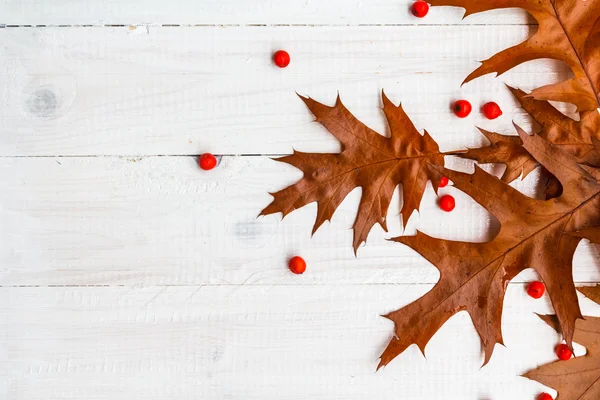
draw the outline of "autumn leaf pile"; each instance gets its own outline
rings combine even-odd
[[[574,252],[582,238],[600,244],[600,0],[428,0],[434,6],[453,6],[465,8],[467,15],[500,8],[517,7],[527,10],[539,24],[537,32],[524,42],[492,56],[466,78],[465,83],[488,73],[501,74],[526,61],[547,58],[565,61],[574,75],[565,81],[537,88],[529,93],[509,88],[522,106],[540,126],[540,131],[527,133],[516,125],[517,137],[482,131],[490,145],[459,154],[482,163],[502,163],[507,167],[500,180],[477,167],[472,175],[445,169],[443,155],[430,135],[418,132],[400,106],[396,106],[383,94],[383,109],[391,131],[391,137],[384,137],[357,120],[338,99],[332,108],[309,98],[302,98],[312,113],[342,143],[342,152],[333,154],[296,152],[292,155],[278,159],[303,171],[304,176],[298,183],[273,194],[273,201],[261,214],[287,213],[316,201],[318,209],[313,232],[329,219],[348,193],[359,186],[363,189],[355,223],[353,245],[355,252],[376,222],[386,229],[385,220],[394,189],[400,184],[403,202],[402,216],[405,221],[417,210],[428,181],[436,187],[442,175],[447,176],[457,188],[469,195],[500,221],[502,227],[496,237],[486,243],[470,243],[437,239],[418,231],[416,236],[401,236],[392,240],[414,249],[439,269],[440,279],[430,292],[414,302],[385,316],[395,323],[394,336],[381,356],[380,367],[385,365],[414,343],[423,351],[430,339],[450,317],[463,310],[468,312],[481,339],[487,364],[497,343],[502,343],[501,320],[504,295],[509,281],[526,268],[536,269],[546,286],[557,316],[545,320],[560,331],[570,348],[574,339],[600,346],[598,336],[591,340],[584,331],[590,319],[583,321],[572,274]],[[539,167],[548,175],[545,200],[529,198],[507,184]],[[550,104],[548,100],[574,103],[579,113],[578,121],[565,116]],[[543,382],[543,368],[539,374],[530,376]],[[565,398],[598,399],[598,395]]]

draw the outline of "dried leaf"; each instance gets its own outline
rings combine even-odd
[[[536,19],[539,25],[538,31],[526,41],[503,51],[482,62],[482,65],[466,78],[466,82],[486,74],[495,72],[499,75],[524,62],[544,58],[549,58],[564,61],[574,73],[574,77],[560,83],[548,85],[534,90],[530,95],[539,100],[551,100],[568,102],[576,105],[580,111],[594,110],[600,107],[600,0],[428,0],[432,6],[456,6],[466,9],[465,16],[472,14],[495,9],[515,7],[525,9]]]
[[[461,155],[483,162],[501,162],[508,166],[502,180],[508,182],[531,171],[537,161],[553,175],[547,188],[548,200],[544,201],[528,198],[477,167],[473,176],[441,169],[459,189],[467,193],[497,218],[502,226],[498,235],[489,243],[465,243],[436,239],[419,232],[413,237],[402,237],[394,239],[411,247],[433,263],[440,271],[440,280],[429,293],[406,307],[385,316],[395,323],[395,335],[381,357],[380,367],[388,363],[414,342],[422,351],[433,335],[453,314],[464,310],[468,312],[482,341],[485,353],[485,364],[489,361],[496,343],[502,343],[501,322],[502,306],[505,289],[511,279],[526,268],[535,268],[544,281],[557,314],[557,320],[568,344],[572,346],[575,323],[581,316],[572,276],[572,258],[581,236],[592,237],[587,228],[599,225],[600,215],[600,172],[596,168],[600,163],[598,136],[599,118],[596,110],[600,105],[600,0],[430,0],[431,5],[451,5],[466,8],[466,15],[499,8],[519,7],[528,11],[539,23],[539,31],[525,42],[494,55],[466,78],[465,82],[491,72],[501,74],[524,62],[541,58],[552,58],[565,61],[574,72],[574,78],[555,85],[549,85],[535,90],[527,97],[523,91],[511,89],[522,105],[542,127],[540,134],[530,137],[517,128],[521,140],[484,131],[491,143],[487,148],[472,149]],[[580,122],[567,118],[546,102],[535,101],[540,100],[554,100],[571,102],[582,112]]]
[[[502,343],[501,320],[504,293],[509,281],[524,269],[533,268],[539,273],[545,283],[567,343],[571,345],[576,320],[581,317],[572,274],[572,257],[581,238],[570,234],[588,226],[600,225],[600,174],[597,170],[580,167],[574,157],[539,136],[529,136],[517,127],[524,149],[561,181],[564,190],[560,197],[545,201],[530,198],[477,167],[472,175],[444,169],[439,171],[450,178],[457,188],[468,194],[499,220],[501,228],[497,236],[488,243],[468,243],[437,239],[420,232],[411,237],[398,237],[393,240],[407,245],[422,255],[440,270],[440,279],[433,289],[421,298],[401,309],[385,315],[395,323],[395,335],[381,357],[380,367],[388,363],[413,343],[422,350],[434,334],[452,315],[464,310],[468,312],[482,341],[485,354],[485,364],[489,361],[496,343]]]
[[[598,304],[600,304],[600,285],[595,285],[597,286],[589,286],[579,287],[578,290],[591,300]]]
[[[280,160],[301,169],[305,175],[298,183],[275,194],[273,203],[263,210],[263,214],[282,212],[284,216],[293,210],[313,202],[318,202],[317,218],[313,231],[330,218],[345,196],[357,186],[363,190],[354,230],[354,249],[361,244],[374,224],[379,223],[385,228],[385,217],[395,185],[402,184],[404,202],[403,217],[407,219],[418,206],[428,180],[433,180],[435,187],[441,174],[448,176],[456,186],[484,207],[500,221],[502,229],[494,239],[486,243],[467,243],[437,239],[420,232],[416,236],[393,239],[411,247],[440,269],[440,280],[428,294],[403,308],[385,315],[395,323],[395,334],[381,357],[380,367],[387,364],[414,343],[423,351],[431,338],[448,319],[460,311],[468,312],[483,343],[486,364],[489,360],[496,343],[502,343],[501,319],[504,294],[509,281],[526,268],[535,268],[544,281],[557,314],[555,325],[561,329],[570,347],[574,336],[578,337],[581,315],[572,276],[572,260],[576,247],[583,237],[596,241],[596,227],[600,226],[600,117],[596,110],[600,105],[600,0],[428,0],[432,5],[452,5],[465,8],[468,14],[500,8],[519,7],[528,11],[539,23],[539,30],[525,42],[494,55],[467,77],[467,81],[491,72],[501,74],[526,61],[543,58],[552,58],[566,62],[574,73],[574,77],[560,83],[536,89],[528,95],[519,90],[511,89],[522,105],[543,128],[538,135],[530,136],[517,127],[519,138],[483,131],[491,145],[480,149],[472,149],[461,155],[483,162],[505,163],[508,167],[501,181],[477,167],[472,175],[443,169],[443,155],[429,135],[420,136],[400,107],[394,107],[384,94],[384,110],[392,133],[390,138],[382,137],[361,123],[338,101],[334,107],[328,107],[307,98],[302,98],[319,121],[342,142],[343,150],[340,154],[310,154],[297,152]],[[547,200],[535,200],[524,195],[506,184],[536,167],[540,165],[550,173],[546,189]],[[544,100],[568,101],[576,105],[580,112],[580,122],[566,117]]]
[[[600,133],[600,114],[596,110],[581,113],[579,122],[567,117],[546,101],[534,100],[521,90],[509,87],[512,93],[523,107],[541,127],[539,135],[573,155],[577,162],[596,167],[600,167],[600,146],[597,137]],[[518,136],[503,135],[490,132],[480,129],[486,138],[490,141],[490,145],[456,154],[462,157],[475,160],[481,163],[501,163],[507,167],[502,177],[503,181],[509,183],[515,180],[520,176],[525,177],[539,164],[524,149]]]
[[[357,187],[363,188],[354,228],[353,246],[356,253],[358,246],[365,241],[374,224],[378,223],[387,231],[386,216],[394,190],[398,184],[402,184],[403,202],[402,215],[407,220],[420,203],[429,179],[437,186],[440,176],[430,165],[443,166],[444,160],[437,144],[426,131],[422,136],[415,128],[401,106],[396,107],[383,93],[383,110],[391,131],[391,137],[385,137],[370,129],[351,114],[338,98],[334,107],[328,107],[309,98],[301,97],[318,121],[326,127],[343,145],[342,153],[336,154],[315,154],[295,151],[293,155],[283,157],[276,160],[287,163],[303,171],[304,175],[299,182],[273,194],[274,201],[262,211],[261,216],[281,212],[284,217],[292,211],[313,202],[317,202],[318,208],[316,221],[313,228],[313,233],[326,221],[330,220],[337,208],[348,194]]]
[[[548,200],[558,197],[562,194],[563,190],[562,186],[558,180],[544,169],[542,169],[542,173],[546,178],[544,189],[545,199]]]
[[[600,167],[600,153],[594,144],[600,134],[600,115],[596,110],[581,112],[579,122],[566,116],[546,101],[535,100],[519,89],[508,87],[521,105],[541,127],[539,135],[574,156],[578,163],[596,167]]]
[[[587,351],[586,355],[565,361],[557,361],[537,368],[524,374],[523,376],[541,383],[558,391],[558,400],[596,400],[600,398],[600,318],[594,317],[586,317],[585,320],[578,320],[574,331],[573,340],[585,346]],[[577,289],[598,304],[600,301],[600,286]],[[561,332],[560,326],[556,317],[552,315],[539,316],[544,321],[559,333]]]
[[[490,163],[498,163],[506,165],[506,169],[501,178],[505,182],[509,183],[515,180],[521,176],[525,177],[539,165],[523,147],[521,139],[517,136],[511,136],[490,132],[480,128],[483,135],[490,141],[490,145],[479,148],[474,148],[462,153],[456,153],[461,157],[475,160],[481,164]]]
[[[572,233],[572,235],[582,238],[588,239],[591,243],[598,244],[600,244],[600,227],[596,226],[592,227],[585,227],[577,231]]]

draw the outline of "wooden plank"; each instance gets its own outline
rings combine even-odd
[[[487,77],[460,87],[461,80],[483,59],[526,38],[530,32],[527,27],[457,26],[384,27],[152,27],[147,30],[120,28],[56,28],[0,29],[0,94],[0,156],[79,155],[190,155],[210,151],[219,154],[290,154],[293,145],[302,150],[336,151],[339,147],[335,139],[318,126],[294,92],[306,94],[326,103],[332,103],[338,90],[349,109],[368,124],[382,133],[387,129],[379,107],[382,88],[396,102],[401,102],[418,127],[435,135],[444,149],[473,145],[480,139],[475,124],[493,130],[513,133],[512,120],[528,126],[526,118],[504,86],[503,81],[519,84],[525,89],[564,79],[569,73],[561,64],[547,60],[521,66],[502,79]],[[485,102],[495,100],[504,107],[505,115],[495,121],[485,121],[477,111],[468,119],[459,121],[450,111],[449,104],[458,98],[468,98],[476,109]],[[270,64],[271,53],[282,46],[292,53],[292,65],[283,71]]]
[[[409,303],[431,289],[429,285],[309,286],[297,285],[292,287],[272,286],[207,286],[134,288],[122,287],[100,288],[0,288],[0,348],[3,354],[1,374],[5,399],[189,399],[344,399],[402,399],[417,400],[445,397],[449,399],[508,398],[519,400],[533,399],[543,386],[518,376],[526,370],[554,360],[553,348],[560,338],[533,313],[551,313],[548,301],[528,298],[522,285],[511,285],[506,296],[503,318],[503,330],[506,347],[498,346],[490,364],[481,369],[482,357],[478,339],[466,312],[455,316],[436,334],[426,349],[426,360],[414,345],[383,370],[375,373],[377,358],[391,336],[392,324],[379,315]],[[582,298],[583,313],[587,315],[600,315],[600,307]],[[583,354],[582,347],[576,346],[576,354]]]
[[[236,0],[179,0],[168,2],[157,0],[131,0],[124,2],[117,2],[109,0],[90,0],[83,2],[64,0],[55,0],[51,2],[36,0],[23,0],[19,1],[1,0],[2,15],[0,22],[9,25],[61,25],[84,24],[100,25],[109,24],[305,24],[344,25],[369,24],[459,24],[464,11],[458,8],[442,7],[432,8],[426,19],[420,20],[410,14],[411,0],[388,0],[356,1],[340,0],[318,1],[294,0],[256,0],[252,1]],[[469,17],[463,22],[469,24],[521,24],[531,22],[526,13],[516,9],[509,9]]]
[[[276,191],[300,178],[301,173],[289,166],[279,164],[264,157],[223,157],[217,169],[209,172],[200,171],[193,157],[150,157],[139,159],[108,157],[80,158],[0,158],[0,266],[0,285],[172,285],[195,284],[280,284],[435,283],[439,273],[428,262],[408,248],[384,239],[403,234],[398,216],[401,200],[393,200],[388,219],[389,235],[378,226],[374,228],[366,245],[355,259],[351,246],[351,232],[360,192],[352,192],[334,216],[331,224],[325,224],[311,240],[310,234],[316,211],[315,205],[292,212],[282,223],[279,216],[255,217],[271,200],[268,191]],[[437,208],[435,195],[430,187],[421,205],[421,215],[416,214],[408,221],[406,233],[413,234],[416,227],[433,236],[457,240],[482,241],[498,228],[482,208],[465,195],[451,187],[446,187],[440,193],[452,193],[458,201],[454,213],[444,213]],[[598,281],[597,252],[584,243],[575,258],[575,279],[580,282]],[[287,270],[287,259],[298,253],[309,262],[309,272],[299,278]],[[535,194],[537,178],[534,174],[516,187],[531,195]],[[470,170],[468,161],[449,159],[451,168]],[[531,272],[519,276],[518,281],[528,280],[536,275]]]

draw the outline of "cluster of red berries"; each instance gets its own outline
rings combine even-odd
[[[467,100],[459,100],[454,103],[453,108],[454,113],[460,118],[465,118],[472,112],[472,106]],[[482,112],[488,119],[492,120],[497,118],[503,114],[498,104],[494,102],[488,102],[482,108]],[[411,11],[414,16],[418,18],[424,18],[428,13],[429,9],[429,5],[426,1],[418,0],[411,5]]]
[[[450,195],[445,195],[441,197],[440,198],[438,203],[441,210],[448,212],[451,212],[455,207],[455,199]],[[448,185],[449,181],[447,177],[443,176],[442,177],[439,182],[438,187],[442,188]]]
[[[545,291],[545,287],[543,283],[538,281],[532,281],[527,287],[527,292],[529,296],[535,299],[539,299],[544,295]],[[563,361],[569,360],[573,355],[572,350],[565,344],[559,344],[555,349],[556,356]],[[538,396],[537,400],[553,400],[551,396],[547,393],[542,393]]]
[[[457,100],[453,105],[452,109],[455,115],[460,118],[465,118],[472,112],[472,107],[470,103],[466,100]],[[494,102],[487,102],[481,109],[482,112],[487,119],[494,120],[502,115],[502,111],[498,104]]]

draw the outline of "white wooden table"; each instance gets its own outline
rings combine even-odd
[[[304,151],[335,152],[340,146],[311,116],[295,91],[332,104],[338,90],[349,109],[379,132],[386,133],[379,97],[382,87],[393,101],[401,102],[419,129],[427,129],[445,151],[483,143],[474,125],[510,133],[512,119],[529,128],[530,122],[502,84],[506,81],[528,90],[569,74],[565,66],[547,60],[524,65],[498,79],[490,76],[459,86],[478,61],[525,38],[535,28],[524,11],[507,10],[472,16],[462,22],[460,9],[434,8],[424,20],[416,20],[408,11],[411,0],[128,0],[0,0],[0,143],[0,400],[254,399],[416,399],[463,400],[533,399],[544,387],[518,376],[526,370],[554,359],[553,347],[560,338],[532,314],[552,312],[547,296],[537,301],[526,296],[523,283],[536,277],[530,270],[519,276],[508,288],[503,323],[506,348],[498,346],[490,364],[481,370],[481,345],[466,313],[452,318],[429,343],[426,360],[414,346],[377,374],[377,358],[392,334],[392,323],[378,316],[407,304],[429,290],[439,277],[436,269],[408,248],[383,240],[403,233],[397,214],[400,202],[392,201],[389,236],[376,226],[356,259],[351,248],[351,230],[359,192],[353,192],[328,224],[309,237],[317,208],[310,206],[293,213],[282,222],[278,217],[255,218],[273,192],[298,179],[301,173],[270,160],[271,156],[291,153],[293,147]],[[406,234],[418,229],[443,238],[484,241],[498,226],[468,197],[448,187],[459,203],[454,213],[442,214],[429,187],[419,214],[407,221]],[[490,99],[502,104],[504,116],[490,123],[477,112],[463,121],[451,116],[449,103],[458,98],[468,98],[476,108]],[[584,242],[575,257],[575,276],[578,283],[600,281],[596,251]],[[222,156],[218,168],[207,173],[197,168],[197,154],[209,151]],[[291,275],[285,263],[291,255],[302,255],[309,264],[303,276]],[[291,53],[292,64],[282,71],[271,64],[271,53],[280,47]],[[533,195],[536,189],[536,173],[516,186]],[[583,314],[600,316],[600,308],[582,298]],[[451,166],[469,171],[469,161],[448,159]]]

